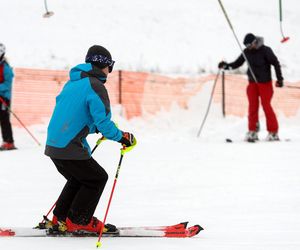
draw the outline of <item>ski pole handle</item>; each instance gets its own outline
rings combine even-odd
[[[96,144],[91,152],[92,155],[93,153],[96,149],[101,143],[103,141],[107,139],[103,136],[97,140]]]
[[[102,137],[98,139],[95,146],[91,152],[92,155],[93,153],[96,149],[101,143],[103,141],[107,139],[107,137],[106,139],[103,135]],[[114,122],[114,123],[118,129],[118,124]]]
[[[127,147],[124,145],[123,146],[120,150],[121,150],[121,154],[123,155],[128,152],[129,152],[136,146],[137,142],[136,138],[134,138],[134,141],[132,145]]]

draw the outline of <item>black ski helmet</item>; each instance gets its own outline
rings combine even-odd
[[[90,63],[102,69],[108,66],[109,68],[109,72],[111,72],[113,68],[114,62],[110,53],[107,49],[102,46],[98,45],[92,45],[94,46],[90,47],[85,58],[85,62],[88,63]]]
[[[249,47],[252,43],[256,41],[256,36],[254,34],[250,33],[249,33],[245,35],[244,40],[243,42],[246,47]]]

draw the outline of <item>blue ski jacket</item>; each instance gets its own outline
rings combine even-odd
[[[3,97],[8,100],[11,100],[12,86],[12,85],[14,74],[12,69],[6,61],[2,61],[4,62],[0,63],[0,96]]]
[[[106,78],[105,74],[98,68],[89,63],[85,64],[80,64],[70,70],[70,79],[65,85],[62,91],[56,98],[56,104],[48,128],[45,154],[50,157],[56,159],[81,160],[89,159],[91,156],[91,151],[86,139],[87,135],[98,131],[109,140],[119,141],[122,137],[122,133],[111,120],[110,102],[107,91],[104,85]]]

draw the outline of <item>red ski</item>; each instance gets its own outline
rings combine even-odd
[[[192,237],[198,234],[203,228],[198,225],[187,227],[188,222],[185,222],[170,226],[164,226],[132,227],[118,227],[115,232],[107,233],[102,234],[105,237],[160,237],[179,238],[183,238]],[[98,234],[89,232],[81,231],[74,233],[65,232],[63,233],[54,233],[46,229],[42,229],[19,227],[10,228],[6,227],[0,227],[0,237],[98,237]]]

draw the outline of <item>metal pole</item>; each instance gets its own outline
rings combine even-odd
[[[225,110],[225,72],[226,71],[222,70],[222,109],[223,117],[225,118],[226,115]]]
[[[121,106],[122,102],[122,72],[120,69],[118,73],[119,77],[119,103]]]
[[[282,12],[282,2],[283,1],[279,0],[279,11],[280,25],[280,29],[282,37],[282,38],[281,42],[283,43],[289,40],[289,37],[286,37],[283,32],[282,23],[283,19]]]
[[[239,41],[237,37],[233,27],[228,16],[224,7],[221,1],[222,0],[218,0],[219,3],[226,19],[230,27],[230,28],[232,31],[236,41],[237,41],[239,47],[245,60],[246,61],[251,74],[256,83],[258,82],[251,67],[249,62]]]
[[[51,17],[54,13],[53,11],[49,11],[48,8],[47,4],[47,0],[44,0],[44,5],[46,13],[44,14],[43,15],[44,19],[45,18]]]
[[[199,137],[201,133],[203,128],[209,112],[213,97],[214,92],[218,78],[220,74],[220,69],[219,69],[214,81],[214,83],[212,89],[210,98],[208,106],[204,117],[198,132],[197,135],[197,137]]]

